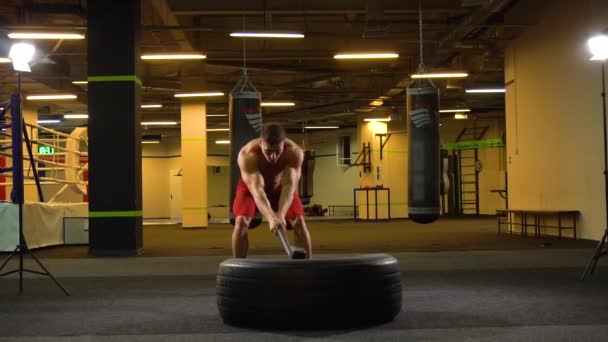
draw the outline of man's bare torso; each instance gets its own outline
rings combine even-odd
[[[297,152],[300,148],[296,143],[291,140],[286,138],[284,142],[284,148],[283,152],[275,163],[268,162],[264,156],[261,145],[261,139],[257,138],[248,143],[241,149],[240,153],[247,159],[254,159],[254,162],[264,179],[264,187],[266,192],[276,189],[280,184],[282,172],[285,168],[297,162]]]

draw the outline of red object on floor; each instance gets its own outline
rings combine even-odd
[[[88,170],[84,170],[83,173],[83,179],[86,183],[87,191],[87,195],[86,193],[83,197],[83,202],[88,202],[88,198],[89,186],[88,187],[89,174]]]

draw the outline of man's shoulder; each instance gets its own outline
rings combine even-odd
[[[259,151],[259,137],[248,142],[240,149],[239,153],[242,154],[248,155],[255,152],[257,148]]]

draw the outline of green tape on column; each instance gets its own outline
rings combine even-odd
[[[92,218],[111,218],[132,217],[142,217],[143,215],[143,211],[96,211],[94,212],[89,212],[89,217]]]
[[[127,81],[134,82],[140,86],[142,86],[142,83],[140,79],[135,75],[109,75],[107,76],[88,76],[88,82],[122,82]]]

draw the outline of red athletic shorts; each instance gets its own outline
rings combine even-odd
[[[241,178],[237,185],[236,193],[233,205],[233,213],[235,217],[240,216],[251,218],[255,216],[257,208],[255,201],[252,195],[243,180]],[[293,200],[286,214],[285,219],[290,227],[289,221],[294,219],[300,216],[304,216],[303,206],[298,194],[294,191]],[[280,197],[281,190],[280,186],[272,192],[266,194],[273,210],[277,211]]]

